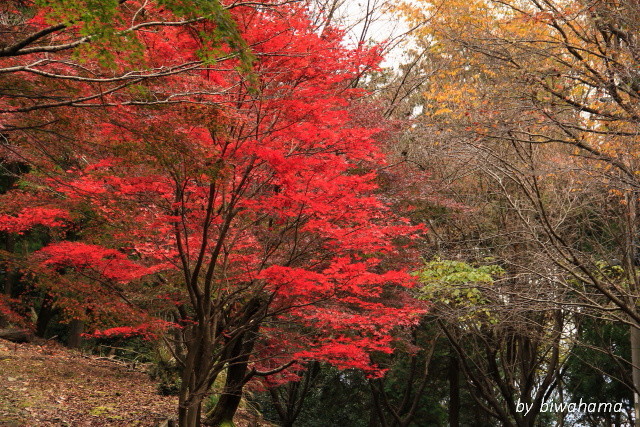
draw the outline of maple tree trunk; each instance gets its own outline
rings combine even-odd
[[[199,427],[201,424],[200,420],[201,416],[201,408],[202,398],[194,398],[185,406],[180,405],[179,410],[179,419],[178,421],[179,427]]]
[[[2,287],[2,293],[10,297],[15,298],[19,288],[18,286],[20,282],[20,276],[19,272],[8,264],[4,265],[4,279]]]
[[[204,331],[201,325],[196,326],[186,333],[187,349],[187,353],[181,377],[182,381],[179,394],[179,402],[178,419],[179,427],[199,427],[201,424],[201,407],[204,394],[196,385],[202,383],[202,379],[208,375],[208,372],[200,368],[207,365],[203,359],[205,354],[210,354],[205,347],[211,342],[203,339]]]
[[[233,418],[241,401],[243,388],[246,381],[249,359],[257,337],[256,333],[258,328],[253,328],[241,336],[231,350],[229,360],[231,361],[227,370],[225,385],[219,400],[207,418],[206,424],[213,426],[233,426]]]
[[[227,371],[227,375],[223,392],[207,420],[206,424],[212,426],[233,426],[233,418],[241,401],[244,379],[247,369],[247,362],[243,362],[231,365]]]

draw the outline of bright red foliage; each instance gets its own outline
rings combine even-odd
[[[70,216],[67,211],[57,208],[30,207],[24,209],[15,216],[11,215],[4,215],[0,214],[0,231],[21,234],[28,230],[36,225],[40,225],[48,227],[61,227],[67,224],[65,220],[69,220]]]
[[[96,245],[87,244],[80,242],[61,241],[47,246],[36,254],[46,256],[45,260],[41,262],[42,266],[57,269],[65,267],[70,267],[79,270],[90,271],[105,279],[120,283],[127,283],[153,273],[155,269],[143,267],[129,260],[122,252]]]
[[[43,270],[62,281],[73,275],[76,295],[94,294],[94,301],[77,300],[76,316],[99,310],[99,301],[113,300],[104,307],[127,313],[123,318],[130,321],[136,311],[144,314],[139,323],[95,334],[148,335],[154,314],[175,312],[175,327],[200,338],[183,342],[187,352],[198,352],[197,372],[188,386],[193,396],[208,388],[212,377],[230,360],[241,360],[257,352],[263,359],[256,364],[266,367],[293,359],[323,360],[344,368],[355,367],[380,375],[367,356],[373,351],[390,352],[393,330],[414,324],[422,307],[394,303],[414,281],[405,271],[412,263],[396,239],[408,245],[421,229],[395,217],[377,195],[376,170],[386,162],[373,137],[380,129],[358,126],[350,111],[363,92],[349,87],[350,80],[379,61],[377,49],[350,49],[341,45],[341,33],[327,28],[321,35],[315,32],[301,7],[289,4],[285,9],[236,7],[230,10],[256,60],[253,79],[237,70],[238,60],[230,58],[174,74],[102,95],[100,108],[80,111],[69,106],[50,111],[74,130],[73,142],[51,140],[52,156],[37,149],[28,132],[20,135],[20,154],[47,174],[31,177],[57,195],[65,207],[20,211],[13,229],[0,217],[4,231],[21,232],[35,223],[56,228],[74,219],[82,241],[57,241],[33,255]],[[197,35],[209,24],[200,21],[189,26],[165,27],[136,35],[145,48],[144,60],[148,67],[169,67],[197,60],[197,49],[208,42]],[[72,305],[73,294],[51,285],[61,304]],[[79,81],[73,88],[80,94],[89,94],[94,85]],[[11,114],[12,125],[19,126],[28,114]],[[168,12],[149,6],[148,14],[168,18]],[[116,66],[124,70],[132,66],[120,57]],[[66,164],[61,170],[53,160],[64,155]],[[96,63],[86,66],[104,74]],[[52,63],[48,71],[67,65]]]

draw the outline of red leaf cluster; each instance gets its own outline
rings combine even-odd
[[[108,84],[107,76],[140,65],[125,54],[116,58],[115,68],[108,72],[95,60],[83,65],[88,74],[74,83],[27,74],[34,91],[51,82],[50,91],[71,91],[83,101],[46,110],[49,132],[45,151],[33,131],[16,132],[15,140],[21,157],[29,160],[37,172],[29,177],[40,186],[31,191],[56,193],[59,207],[23,207],[17,215],[0,216],[0,230],[20,233],[37,224],[49,227],[70,226],[77,241],[56,240],[32,256],[51,281],[42,284],[78,317],[91,318],[98,310],[114,310],[111,327],[93,336],[154,336],[154,316],[180,306],[180,324],[196,327],[210,321],[216,345],[243,334],[246,329],[260,324],[259,350],[270,361],[289,358],[324,360],[343,368],[356,367],[378,376],[382,372],[370,363],[369,352],[390,352],[394,331],[410,326],[424,309],[400,298],[414,282],[405,272],[414,260],[400,260],[398,238],[411,241],[423,230],[394,215],[378,195],[377,170],[385,165],[384,155],[374,136],[382,129],[360,125],[351,112],[364,92],[349,87],[353,78],[378,65],[378,48],[347,48],[341,42],[341,32],[328,28],[320,35],[311,24],[302,6],[254,7],[247,5],[229,9],[255,59],[252,75],[241,71],[230,46],[219,45],[220,57],[204,64],[197,59],[211,41],[199,36],[213,24],[203,21],[130,33],[144,49],[141,61],[149,69],[168,72],[160,78],[145,78],[101,94],[99,100],[90,99],[100,84]],[[60,61],[45,61],[42,53],[8,59],[6,67],[44,59],[38,71],[54,74],[74,73],[77,68],[68,54]],[[1,104],[10,125],[18,127],[33,119],[24,103]],[[156,19],[176,19],[150,1],[140,8]],[[118,310],[129,321],[139,314],[132,326],[117,326]],[[295,338],[285,355],[271,350]],[[64,122],[66,138],[52,138]],[[40,14],[29,23],[36,28],[44,23]],[[137,19],[139,14],[129,17],[123,8],[122,23]],[[104,79],[98,84],[88,77],[97,75]]]

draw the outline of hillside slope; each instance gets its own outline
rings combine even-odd
[[[156,393],[156,386],[145,373],[134,371],[112,361],[84,356],[54,344],[41,346],[32,344],[16,344],[0,339],[0,418],[0,426],[153,426],[173,415],[177,405],[177,398],[161,396]]]

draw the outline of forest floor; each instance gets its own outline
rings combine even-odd
[[[160,396],[157,391],[157,386],[146,373],[108,359],[82,355],[51,342],[44,345],[28,344],[17,344],[0,339],[0,427],[77,426],[156,426],[175,415],[178,399],[174,396]],[[264,425],[243,411],[238,411],[236,423],[238,427]]]

